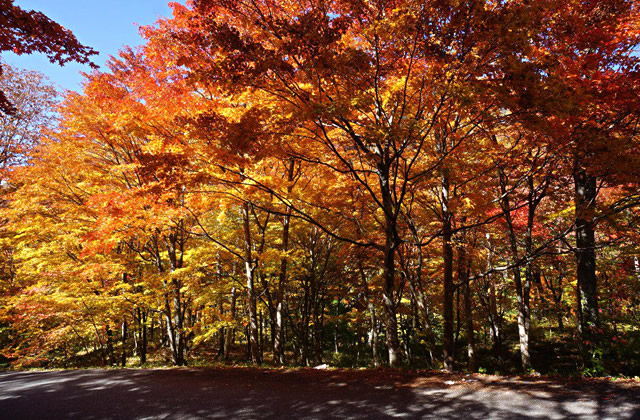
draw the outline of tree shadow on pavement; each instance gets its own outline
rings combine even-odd
[[[637,387],[623,388],[605,384],[594,385],[557,381],[533,381],[506,379],[468,379],[437,374],[417,375],[380,371],[344,371],[276,370],[237,368],[215,369],[101,370],[0,373],[0,418],[15,419],[45,419],[80,418],[84,419],[181,418],[373,418],[504,419],[521,418],[544,419],[579,418],[640,418],[640,399]]]

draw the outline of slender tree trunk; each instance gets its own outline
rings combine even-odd
[[[261,364],[261,360],[259,352],[259,346],[257,314],[257,300],[255,292],[255,264],[252,253],[252,245],[249,215],[249,203],[245,202],[242,207],[242,212],[244,229],[245,249],[245,267],[248,311],[249,313],[249,342],[251,358],[255,364]]]
[[[182,362],[179,360],[178,349],[176,342],[176,335],[175,326],[173,322],[173,318],[171,305],[168,293],[165,297],[165,308],[164,313],[166,328],[166,332],[170,349],[171,349],[172,361],[175,365],[180,365],[178,364]]]
[[[227,327],[223,327],[219,329],[218,335],[219,347],[217,357],[221,357],[224,358],[225,352],[225,346],[227,331]],[[219,299],[219,312],[221,315],[224,314],[224,299],[221,293]]]
[[[374,367],[380,367],[380,357],[378,353],[378,340],[377,323],[375,307],[374,303],[370,300],[368,303],[368,308],[370,315],[370,322],[369,343],[371,347],[372,351],[372,355]]]
[[[557,321],[559,333],[564,331],[564,327],[563,314],[559,309],[555,309],[557,310]],[[558,304],[557,307],[559,306]]]
[[[146,363],[147,355],[147,348],[148,344],[147,333],[147,316],[146,311],[139,310],[139,316],[141,325],[140,326],[140,338],[139,342],[140,362],[142,364]]]
[[[135,328],[132,333],[133,345],[132,356],[136,357],[140,355],[140,343],[141,333],[140,335],[141,327],[141,323],[139,318],[138,318],[135,313],[133,319],[135,323]],[[139,310],[137,310],[137,315],[139,315]]]
[[[429,346],[428,350],[429,362],[433,364],[433,350],[436,345],[434,332],[430,317],[429,304],[422,283],[422,274],[424,263],[423,249],[420,245],[420,238],[416,227],[413,220],[407,216],[408,226],[412,233],[416,244],[417,258],[417,262],[414,270],[415,276],[408,276],[410,288],[417,306],[417,312],[418,318],[422,327],[425,331],[426,336],[425,340]]]
[[[316,276],[312,276],[311,290],[313,291],[313,309],[312,313],[313,319],[313,345],[314,361],[318,364],[322,364],[322,342],[323,320],[324,305],[320,296],[319,287]]]
[[[181,366],[185,365],[184,350],[184,326],[183,305],[181,293],[181,285],[176,280],[172,280],[173,316],[172,322],[173,326],[173,335],[172,333],[170,344],[172,348],[173,356],[173,361],[177,366]]]
[[[323,357],[323,351],[325,343],[325,338],[324,334],[325,330],[325,314],[326,302],[323,298],[322,301],[319,305],[319,309],[316,315],[317,320],[315,325],[314,325],[316,337],[316,359],[318,363],[322,363]]]
[[[377,347],[378,345],[377,324],[375,306],[372,299],[371,299],[368,281],[361,262],[359,264],[359,270],[363,284],[364,296],[367,302],[367,305],[370,317],[370,321],[369,344],[372,350],[372,356],[375,367],[379,367],[380,363]]]
[[[155,317],[152,313],[151,315],[151,319],[149,333],[149,339],[152,343],[154,342],[155,330]],[[160,318],[159,322],[161,323],[161,317],[158,318]]]
[[[226,333],[224,349],[224,359],[229,361],[231,347],[233,343],[233,339],[234,327],[232,326],[227,326],[225,330]],[[232,286],[231,291],[230,316],[233,323],[235,321],[236,311],[236,288]]]
[[[186,364],[185,353],[185,328],[184,319],[188,302],[183,299],[182,292],[182,283],[177,279],[173,278],[168,281],[164,281],[163,285],[165,289],[164,298],[164,308],[163,313],[166,324],[166,329],[169,346],[171,350],[172,362],[177,366],[182,366]],[[170,268],[171,272],[181,268],[183,263],[182,244],[179,240],[179,233],[173,231],[164,237],[164,241],[166,246],[166,251],[170,264]],[[160,257],[160,252],[157,244],[158,240],[157,236],[155,237],[156,247],[156,262],[157,268],[160,273],[165,273],[165,268]]]
[[[121,341],[122,345],[121,362],[121,366],[124,367],[126,366],[126,349],[127,345],[126,341],[127,335],[127,322],[125,317],[123,317],[121,325]],[[123,283],[127,283],[128,279],[128,275],[125,271],[122,275],[122,279]]]
[[[259,352],[258,324],[257,319],[257,302],[254,287],[254,269],[249,262],[246,262],[246,281],[249,317],[249,341],[251,358],[254,363],[259,365],[261,362]]]
[[[593,220],[595,210],[597,190],[596,177],[589,174],[582,168],[577,168],[574,173],[575,195],[576,252],[579,307],[581,316],[580,329],[582,336],[595,344],[598,334],[594,334],[599,325],[599,312],[597,294],[596,259],[595,250],[595,224]]]
[[[184,352],[183,331],[182,303],[180,298],[179,283],[174,279],[170,282],[171,288],[170,293],[165,293],[165,304],[164,313],[169,347],[171,348],[172,362],[177,366],[181,366],[185,364]]]
[[[489,313],[491,329],[491,336],[494,350],[498,355],[502,355],[502,337],[501,324],[499,320],[499,315],[497,307],[496,284],[494,276],[490,276],[489,283]]]
[[[529,344],[529,321],[530,317],[528,296],[526,296],[525,290],[528,290],[528,287],[524,287],[522,283],[521,274],[519,268],[516,268],[512,270],[516,287],[518,310],[518,325],[520,345],[521,362],[522,368],[525,372],[531,368]]]
[[[108,324],[106,325],[105,326],[105,330],[107,339],[106,342],[106,347],[108,364],[113,366],[116,362],[113,346],[113,333],[109,324]]]
[[[518,247],[517,239],[512,219],[508,192],[507,187],[507,179],[502,169],[500,169],[501,204],[507,226],[511,253],[511,262],[514,266],[511,271],[513,276],[516,292],[518,316],[519,345],[521,357],[521,364],[522,368],[525,372],[531,368],[529,345],[529,321],[530,317],[529,298],[529,292],[530,288],[529,279],[525,277],[525,281],[527,284],[523,286],[519,262],[520,257]]]
[[[459,287],[463,287],[463,298],[465,330],[467,345],[468,371],[475,372],[475,343],[473,319],[471,290],[470,285],[470,267],[471,261],[468,261],[466,257],[466,249],[462,248],[460,251],[460,258],[461,266],[459,269]]]
[[[247,337],[246,348],[247,359],[252,361],[252,351],[251,346],[250,331],[248,326],[247,324],[244,328],[245,337]]]
[[[455,347],[453,325],[454,284],[453,283],[453,257],[451,215],[449,209],[449,183],[448,176],[445,174],[442,179],[441,192],[441,202],[443,218],[442,240],[443,240],[442,250],[443,262],[444,266],[443,273],[443,349],[444,370],[452,371],[454,367]]]
[[[455,288],[455,327],[454,340],[455,348],[459,347],[460,332],[462,327],[461,316],[462,316],[461,312],[462,312],[461,308],[460,299],[460,290],[461,288],[458,284]]]
[[[524,327],[526,331],[527,339],[527,347],[529,339],[531,320],[530,295],[530,291],[533,283],[537,283],[541,288],[541,284],[539,272],[537,272],[537,280],[534,272],[534,268],[531,259],[533,251],[533,232],[536,210],[546,193],[546,186],[537,196],[534,183],[534,179],[532,175],[527,176],[528,192],[528,209],[527,226],[525,236],[525,254],[527,261],[525,268],[525,278],[522,290],[522,296],[524,311]],[[530,359],[528,368],[531,368]],[[526,369],[523,362],[523,369]]]
[[[287,280],[287,274],[288,260],[286,255],[281,258],[278,286],[276,297],[276,318],[274,342],[274,361],[276,364],[285,365],[284,341],[282,324],[283,322],[283,311],[285,292],[285,288]],[[283,227],[282,234],[282,241],[281,248],[284,253],[288,252],[289,246],[289,240],[290,220],[292,209],[288,205],[282,222]],[[289,184],[288,191],[290,193],[293,187],[295,162],[292,158],[288,169],[287,180]]]
[[[338,300],[336,304],[335,319],[336,319],[334,329],[334,354],[338,354],[339,353],[338,340],[338,318],[340,314],[339,309],[340,303]]]
[[[121,337],[122,347],[121,362],[121,366],[124,367],[126,366],[126,358],[127,336],[128,331],[126,318],[125,320],[124,317],[121,326]]]

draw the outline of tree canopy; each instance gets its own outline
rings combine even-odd
[[[68,93],[57,109],[59,122],[41,133],[20,159],[9,160],[3,240],[12,269],[3,278],[4,355],[16,365],[83,363],[97,358],[106,364],[127,363],[133,357],[145,364],[150,354],[180,366],[196,360],[247,360],[253,363],[418,366],[476,369],[638,374],[640,343],[640,267],[636,224],[640,193],[638,121],[640,116],[640,11],[635,0],[454,1],[270,0],[248,1],[198,0],[172,5],[173,15],[141,30],[146,42],[138,48],[125,47],[103,70],[88,74],[83,93]],[[55,61],[86,60],[92,51],[63,36],[64,49],[32,45],[16,37],[19,52],[45,49]],[[30,95],[38,109],[53,109]]]

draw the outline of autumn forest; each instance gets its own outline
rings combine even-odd
[[[109,63],[86,74],[82,92],[57,92],[40,74],[0,64],[0,365],[17,368],[42,367],[201,365],[215,364],[362,367],[392,366],[479,372],[640,376],[640,61],[640,3],[636,0],[194,0],[172,5],[173,16],[141,28],[144,45],[125,47]],[[1,0],[0,24],[14,29],[0,36],[0,50],[21,53],[41,52],[57,63],[90,61],[94,51],[44,15],[25,13],[10,0]]]

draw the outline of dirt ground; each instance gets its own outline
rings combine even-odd
[[[140,369],[12,372],[0,372],[0,419],[113,419],[290,418],[294,419],[351,418],[511,419],[518,418],[541,419],[640,419],[640,384],[633,381],[579,380],[451,374],[436,372],[412,372],[392,370],[319,370],[307,369],[285,370],[241,368],[197,369],[182,368],[178,369]]]

